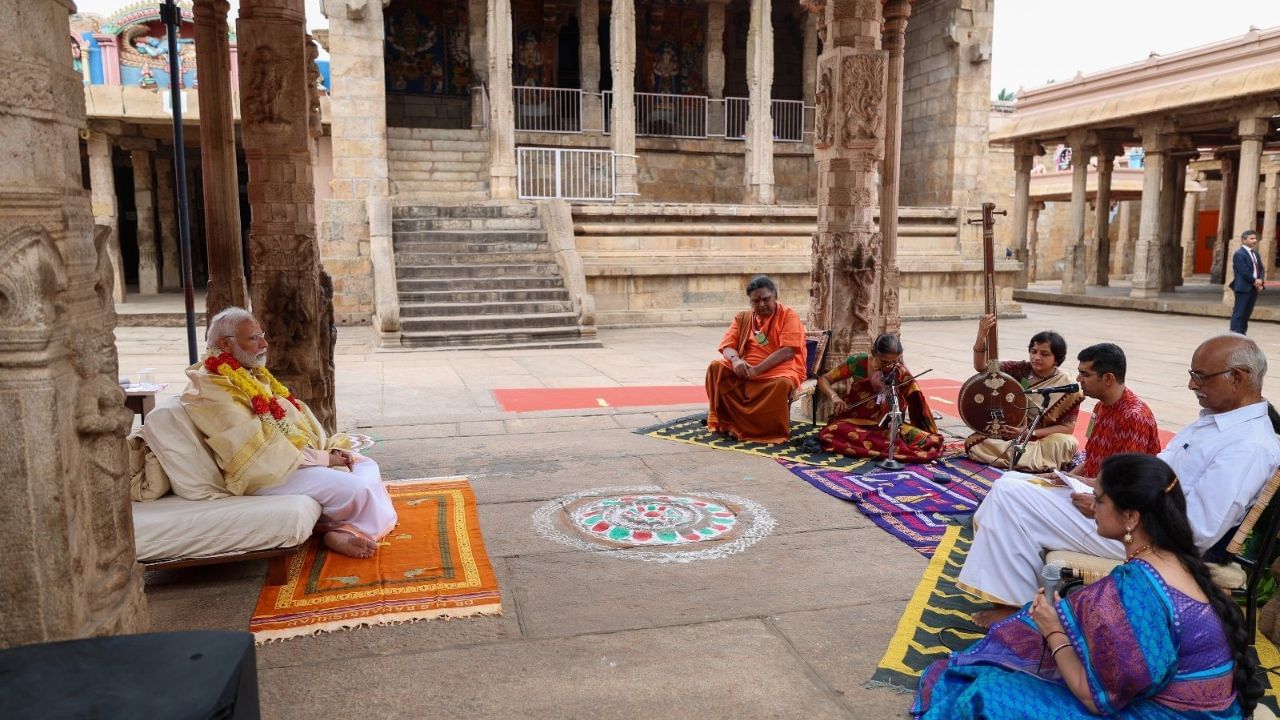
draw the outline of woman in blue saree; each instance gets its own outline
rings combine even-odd
[[[1103,462],[1095,504],[1095,516],[1100,536],[1124,541],[1128,559],[1105,578],[1053,603],[1046,600],[1043,591],[1025,609],[992,627],[988,635],[969,648],[933,664],[925,672],[911,713],[917,718],[1082,718],[1086,717],[1223,719],[1249,717],[1262,693],[1259,685],[1250,683],[1257,668],[1247,653],[1248,639],[1239,609],[1212,581],[1195,548],[1186,515],[1186,500],[1170,467],[1154,456],[1121,454]]]

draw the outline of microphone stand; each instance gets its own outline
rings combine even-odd
[[[1041,393],[1041,404],[1040,411],[1033,420],[1025,432],[1020,434],[1010,446],[1012,452],[1010,466],[1011,471],[1016,465],[1025,451],[1025,446],[1031,441],[1034,431],[1039,425],[1048,409],[1051,393]]]
[[[903,420],[903,416],[899,403],[896,387],[896,372],[886,374],[886,386],[890,399],[890,410],[878,425],[884,426],[886,419],[889,423],[889,442],[888,457],[878,463],[879,467],[889,470],[901,470],[905,465],[894,458],[896,443]]]

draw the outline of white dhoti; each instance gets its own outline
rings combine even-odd
[[[956,583],[963,589],[992,602],[1020,606],[1032,600],[1039,587],[1039,572],[1043,565],[1043,552],[1049,550],[1068,550],[1121,560],[1125,557],[1124,544],[1099,536],[1094,519],[1086,517],[1071,503],[1071,492],[1067,488],[1045,487],[1037,477],[1011,471],[995,481],[991,491],[974,514],[974,540]]]
[[[301,468],[294,471],[282,483],[257,491],[256,495],[306,495],[317,501],[322,507],[321,527],[328,525],[331,529],[343,525],[350,526],[376,542],[392,530],[398,521],[390,496],[381,480],[378,464],[370,458],[358,455],[351,471],[318,466]]]

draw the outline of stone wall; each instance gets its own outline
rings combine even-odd
[[[925,0],[914,4],[907,30],[903,110],[902,175],[900,201],[903,206],[964,207],[977,206],[986,199],[981,182],[986,170],[990,99],[990,59],[994,0]]]
[[[388,92],[386,102],[387,124],[394,127],[462,129],[471,127],[471,104],[469,98],[402,94]]]

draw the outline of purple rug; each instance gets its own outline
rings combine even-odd
[[[908,464],[900,471],[878,471],[861,474],[851,473],[782,460],[781,464],[803,480],[829,495],[853,502],[860,511],[877,525],[925,556],[932,557],[948,526],[956,524],[952,517],[973,513],[1003,471],[961,458],[948,458],[925,465]]]

